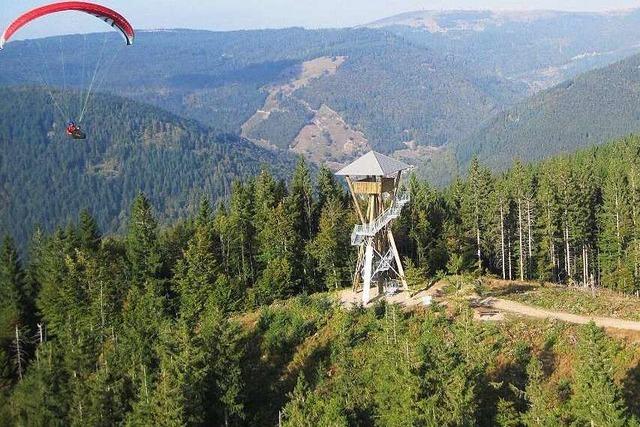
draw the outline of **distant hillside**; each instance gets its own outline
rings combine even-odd
[[[134,100],[151,104],[220,132],[238,135],[275,153],[300,153],[315,162],[337,166],[372,148],[419,165],[419,173],[437,183],[446,182],[458,169],[452,146],[465,158],[482,143],[492,156],[493,137],[484,133],[498,131],[504,112],[544,89],[584,72],[608,64],[640,50],[640,11],[610,14],[551,12],[419,12],[393,17],[371,25],[376,28],[316,30],[293,29],[225,32],[179,30],[141,31],[134,46],[123,50],[104,89]],[[84,60],[81,55],[65,56],[63,73],[60,51],[101,51],[103,35],[57,37],[11,44],[0,54],[0,85],[39,84],[39,77],[30,70],[42,69],[42,62],[46,59],[48,76],[55,85],[78,85]],[[616,92],[604,88],[610,83],[605,76],[596,85],[606,96],[580,100],[579,111],[598,111],[601,116],[613,115],[620,104],[611,101],[612,110],[588,104],[608,97]],[[562,146],[567,150],[580,145],[572,135],[546,150],[544,143],[522,149],[523,157],[541,158]],[[608,133],[609,123],[590,132],[585,144],[604,140],[635,129],[632,120],[628,120]],[[568,114],[558,109],[556,122],[569,119],[576,106],[566,105]],[[537,129],[555,129],[546,116],[538,118]],[[526,135],[500,138],[529,139]],[[114,32],[114,45],[122,46]],[[583,121],[593,126],[594,121],[584,117]],[[561,128],[571,135],[570,125]],[[623,98],[631,95],[622,89]]]
[[[338,161],[355,156],[359,151],[340,142],[345,134],[364,150],[370,148],[387,152],[406,147],[403,143],[413,141],[420,146],[440,145],[463,138],[498,111],[522,97],[521,87],[498,77],[476,79],[473,71],[449,60],[444,52],[418,47],[384,31],[364,29],[349,29],[309,31],[297,28],[278,30],[226,32],[188,31],[141,31],[134,46],[124,49],[105,88],[120,95],[155,105],[225,132],[241,134],[261,145],[309,152],[318,140],[328,154],[316,160]],[[72,77],[83,69],[82,56],[64,57],[67,80],[63,80],[60,46],[66,51],[100,51],[103,35],[89,35],[19,42],[8,46],[0,56],[0,84],[38,83],[38,77],[29,70],[42,69],[43,51],[48,65],[48,77],[57,85],[72,84],[82,79]]]
[[[452,56],[465,64],[472,64],[479,75],[498,76],[527,84],[532,92],[547,88],[589,70],[610,64],[640,50],[640,9],[607,13],[581,13],[546,11],[517,12],[497,11],[425,11],[405,13],[380,20],[366,26],[372,28],[383,28],[412,42]]]
[[[193,211],[202,195],[213,201],[228,195],[234,180],[256,174],[262,165],[269,165],[274,173],[284,175],[291,165],[289,156],[277,156],[235,136],[219,135],[192,121],[186,120],[156,108],[111,96],[97,96],[85,120],[88,137],[87,141],[75,141],[68,139],[46,93],[36,89],[0,89],[0,235],[9,233],[23,243],[37,223],[48,229],[76,217],[81,208],[89,208],[105,231],[118,231],[137,191],[142,190],[152,199],[162,220],[175,219]]]
[[[537,95],[500,114],[468,139],[454,146],[460,163],[465,164],[475,154],[485,163],[495,168],[504,169],[516,158],[528,161],[534,161],[559,153],[566,153],[581,148],[603,143],[612,139],[640,131],[640,54],[600,70],[590,72]]]

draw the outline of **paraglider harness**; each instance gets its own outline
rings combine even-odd
[[[84,139],[86,138],[86,134],[81,130],[81,128],[72,121],[70,121],[67,125],[66,129],[67,135],[74,139]]]

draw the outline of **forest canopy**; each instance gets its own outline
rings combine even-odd
[[[88,210],[51,233],[35,232],[26,255],[21,258],[11,237],[4,238],[0,252],[0,417],[10,425],[44,425],[55,419],[62,425],[273,425],[280,419],[287,425],[586,425],[631,425],[640,414],[636,348],[611,338],[593,324],[580,328],[548,322],[477,323],[464,305],[407,313],[392,305],[345,311],[325,292],[349,286],[355,254],[349,243],[350,228],[357,220],[343,187],[326,167],[314,175],[305,161],[300,159],[289,182],[276,178],[265,169],[254,178],[234,182],[228,202],[215,204],[203,197],[196,214],[167,226],[159,226],[151,200],[141,192],[134,198],[123,234],[105,236]],[[407,274],[421,283],[428,276],[448,274],[494,275],[508,279],[552,281],[570,286],[605,287],[630,294],[639,290],[636,207],[640,138],[634,137],[532,166],[518,165],[497,176],[474,160],[467,176],[441,191],[414,177],[405,182],[413,198],[396,225],[399,247],[409,266]]]

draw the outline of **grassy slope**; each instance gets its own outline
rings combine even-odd
[[[640,321],[640,298],[622,295],[605,289],[600,289],[593,293],[589,290],[549,284],[543,286],[538,284],[520,283],[507,283],[500,281],[489,281],[489,295],[511,300],[551,310],[581,315],[598,316]]]
[[[397,309],[380,306],[365,311],[359,310],[345,311],[336,307],[327,295],[318,295],[311,297],[299,297],[240,318],[245,330],[245,340],[253,350],[246,355],[245,366],[249,366],[246,395],[250,403],[248,413],[260,413],[265,415],[248,421],[262,425],[276,422],[278,412],[286,403],[299,375],[303,372],[310,385],[310,389],[327,398],[337,398],[346,381],[358,391],[350,397],[354,406],[365,405],[375,413],[376,403],[372,402],[369,387],[376,387],[372,376],[384,360],[396,360],[403,363],[417,360],[421,333],[434,314],[427,310],[417,310],[407,313]],[[492,348],[485,375],[497,388],[485,389],[483,416],[491,418],[499,397],[510,394],[509,387],[524,371],[522,360],[524,354],[533,354],[542,359],[547,373],[546,387],[556,389],[572,379],[575,359],[575,345],[580,327],[556,322],[514,318],[500,323],[474,322],[472,327],[468,310],[455,305],[446,312],[451,333],[459,333],[466,328],[473,329],[475,348]],[[640,389],[637,368],[640,358],[639,346],[619,340],[616,345],[614,377],[623,387],[628,405],[634,414],[640,413]]]

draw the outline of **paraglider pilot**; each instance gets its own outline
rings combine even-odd
[[[67,125],[66,131],[69,136],[74,139],[85,139],[86,135],[81,129],[74,121],[69,121]]]

